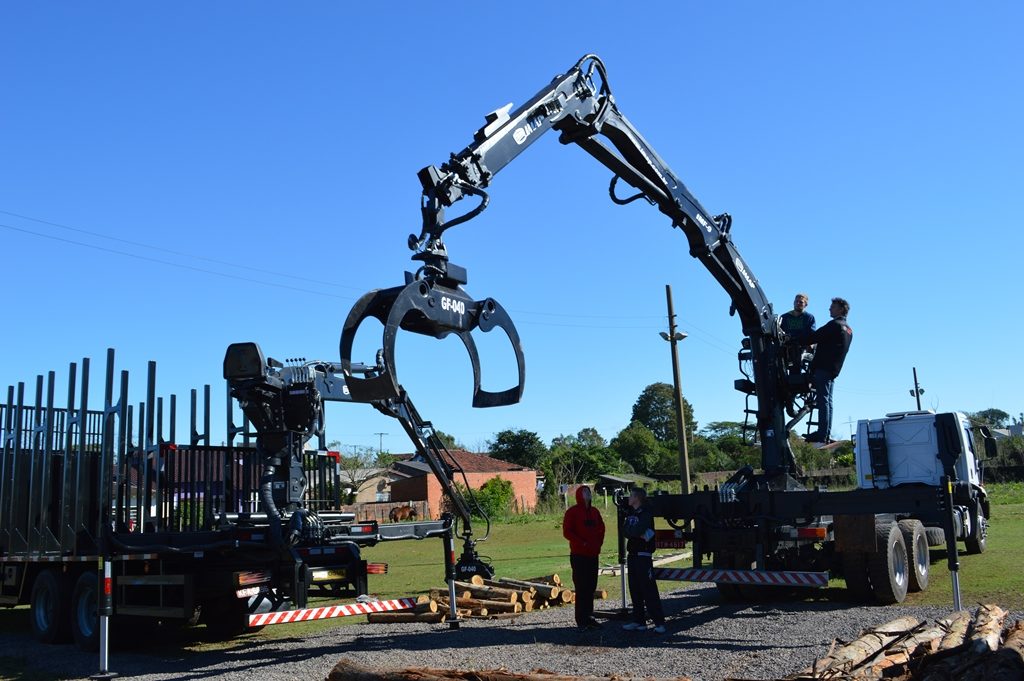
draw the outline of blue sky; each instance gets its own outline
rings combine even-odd
[[[709,211],[732,213],[734,241],[780,313],[804,290],[820,322],[833,295],[849,299],[855,341],[836,390],[836,424],[913,406],[911,368],[918,368],[926,406],[945,410],[1021,410],[1019,281],[1024,255],[1020,218],[1024,210],[1021,7],[1018,3],[611,3],[520,5],[470,3],[365,5],[349,3],[4,3],[0,15],[0,273],[3,286],[0,387],[88,357],[100,364],[108,346],[132,373],[133,401],[142,400],[146,360],[157,360],[160,395],[213,383],[215,419],[222,410],[221,360],[227,343],[255,339],[271,356],[337,358],[341,325],[355,299],[369,289],[398,285],[410,263],[405,236],[419,230],[417,170],[465,146],[488,112],[509,102],[522,103],[588,51],[602,56],[618,105]],[[701,423],[742,418],[743,397],[732,389],[741,330],[726,297],[661,213],[642,203],[616,207],[607,198],[608,171],[579,149],[562,147],[553,135],[539,141],[495,179],[487,212],[446,235],[452,261],[468,268],[472,296],[497,298],[516,320],[527,356],[527,392],[519,406],[472,410],[470,362],[456,339],[399,338],[398,373],[424,416],[474,449],[503,428],[529,428],[547,439],[593,426],[608,438],[627,425],[632,404],[647,383],[671,380],[669,348],[657,335],[666,327],[664,285],[672,284],[680,328],[691,335],[681,346],[684,390]],[[329,438],[364,445],[408,451],[399,427],[364,405],[334,405],[329,410]],[[512,382],[512,356],[498,339],[483,337],[485,386],[499,390]],[[378,338],[366,331],[356,345],[369,361]]]

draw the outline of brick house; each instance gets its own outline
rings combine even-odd
[[[507,480],[512,484],[515,497],[512,507],[518,512],[530,512],[535,508],[537,499],[537,471],[485,455],[459,450],[453,450],[449,452],[466,475],[466,481],[471,489],[479,489],[490,479],[497,477]],[[422,457],[415,455],[406,460],[396,462],[391,469],[391,501],[427,501],[432,519],[438,519],[442,513],[443,497],[441,486]],[[456,480],[461,483],[463,477],[456,472]]]

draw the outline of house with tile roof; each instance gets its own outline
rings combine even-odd
[[[472,489],[480,489],[488,480],[497,477],[507,480],[512,484],[515,498],[513,508],[520,513],[531,512],[536,507],[538,472],[534,470],[489,456],[462,450],[450,450],[455,465],[465,474],[465,481],[457,470],[454,479]],[[395,462],[391,468],[391,502],[410,501],[427,501],[432,519],[438,519],[443,511],[443,493],[440,483],[432,473],[426,461],[418,454]]]

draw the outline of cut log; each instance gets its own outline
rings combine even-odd
[[[608,598],[608,592],[605,590],[596,590],[594,593],[594,598],[597,600],[603,600]]]
[[[996,651],[999,647],[1003,625],[1008,613],[997,605],[987,604],[979,606],[971,627],[970,642],[971,649],[977,652],[983,652],[987,650]]]
[[[547,584],[538,582],[531,582],[524,580],[518,580],[506,578],[499,578],[498,582],[507,587],[516,588],[531,589],[535,595],[535,600],[542,598],[549,599],[558,597],[561,590],[561,586]]]
[[[511,590],[516,592],[520,600],[525,602],[535,600],[537,596],[537,589],[531,585],[527,586],[507,583],[503,581],[491,580],[483,580],[485,586],[494,588]]]
[[[343,658],[335,666],[328,676],[326,681],[608,681],[608,677],[584,676],[568,676],[539,670],[526,674],[520,674],[501,669],[491,670],[445,670],[421,668],[391,669],[366,668],[347,658]],[[691,681],[685,677],[675,677],[672,681]],[[631,681],[630,677],[617,677],[617,681]],[[648,679],[646,681],[671,681],[666,679]]]
[[[850,675],[855,679],[877,679],[896,676],[897,668],[902,669],[919,650],[924,654],[929,654],[937,646],[939,641],[946,633],[955,616],[951,616],[925,627],[903,640],[896,641],[891,647],[882,650],[873,657],[867,660]]]
[[[566,604],[574,602],[575,593],[570,590],[566,589],[561,591],[559,595],[562,603]]]
[[[479,586],[464,582],[456,581],[456,589],[468,590],[474,598],[496,601],[506,601],[512,603],[516,603],[519,599],[518,592],[510,589],[499,588],[483,586]]]
[[[797,676],[811,676],[820,675],[824,672],[843,672],[851,670],[895,641],[912,633],[919,624],[918,619],[911,617],[901,617],[864,633],[856,640],[832,652],[814,663],[811,667],[804,670]]]
[[[1024,621],[1017,620],[1004,634],[1004,648],[1016,651],[1024,660]]]
[[[558,574],[549,575],[533,578],[529,578],[523,581],[546,584],[557,586],[562,586],[562,581]]]
[[[413,612],[380,612],[378,613],[367,613],[367,621],[370,623],[414,623],[418,622],[433,623],[438,623],[444,620],[444,613],[436,612],[415,613]]]
[[[483,586],[486,581],[481,575],[477,574],[471,576],[470,580],[469,580],[471,584],[479,586]]]
[[[433,600],[429,594],[422,594],[416,597],[416,604],[421,604],[426,603]]]
[[[471,610],[471,617],[488,617],[489,612],[487,608],[478,608]]]
[[[456,608],[474,609],[486,608],[491,612],[522,612],[523,604],[519,603],[513,603],[506,601],[494,601],[470,598],[459,598],[456,602]],[[438,603],[441,610],[446,610],[448,606],[448,600],[439,598]]]
[[[425,603],[417,603],[411,611],[415,613],[437,613],[439,608],[437,601],[433,600],[429,600]]]
[[[448,589],[431,589],[429,593],[429,598],[436,600],[443,599],[447,601],[449,594]],[[456,588],[455,593],[457,598],[471,598],[472,596],[471,592],[467,590]]]
[[[969,611],[960,611],[951,616],[952,620],[949,623],[946,633],[940,641],[936,650],[948,650],[960,646],[966,638],[968,629],[971,622],[971,617]]]

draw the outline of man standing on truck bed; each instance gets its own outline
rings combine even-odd
[[[807,436],[806,441],[827,444],[833,442],[830,438],[833,409],[833,399],[832,395],[834,380],[839,375],[852,340],[854,330],[846,323],[850,305],[845,299],[837,297],[832,299],[829,311],[832,320],[809,335],[805,342],[808,345],[818,345],[810,365],[811,382],[816,394],[816,407],[818,411],[818,431]]]

